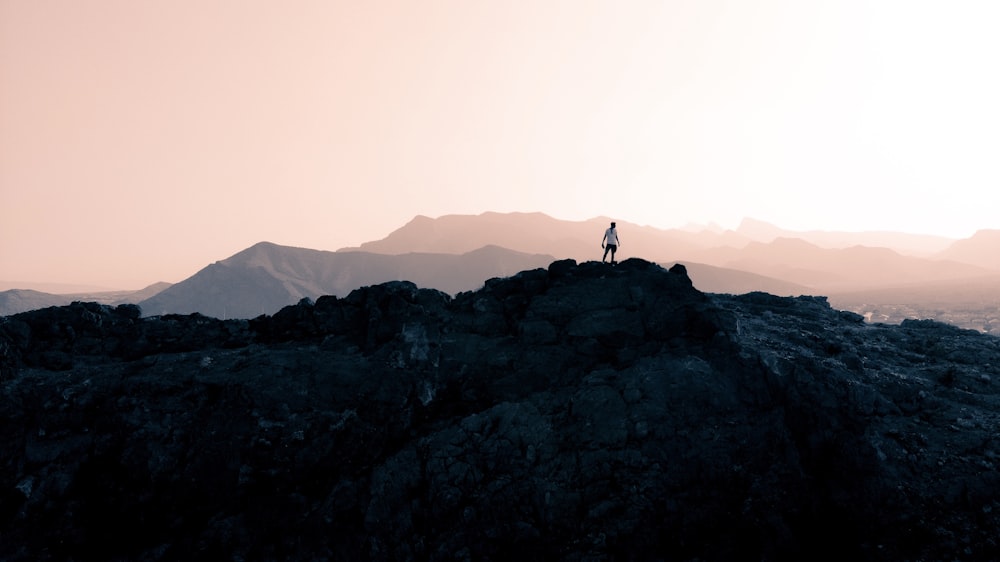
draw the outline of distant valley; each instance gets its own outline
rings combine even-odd
[[[0,291],[0,316],[87,299],[106,304],[138,303],[146,316],[195,312],[219,318],[249,318],[272,313],[304,298],[315,299],[322,295],[347,296],[353,289],[392,280],[406,280],[451,294],[481,288],[484,279],[509,276],[523,270],[546,267],[555,260],[569,258],[582,262],[601,259],[600,239],[611,218],[601,217],[583,221],[564,221],[539,213],[484,213],[480,215],[448,215],[437,218],[419,216],[382,239],[334,252],[290,247],[263,242],[208,266],[175,285],[160,283],[139,291],[60,295],[24,290]],[[712,228],[658,229],[617,220],[622,243],[618,258],[638,257],[667,266],[684,263],[696,287],[705,292],[735,294],[759,291],[782,296],[825,295],[834,307],[859,313],[872,322],[897,323],[906,318],[931,318],[980,331],[1000,334],[1000,231],[985,230],[963,240],[889,232],[838,233],[789,231],[748,218],[735,231]]]

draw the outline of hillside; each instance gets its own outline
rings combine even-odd
[[[995,231],[982,231],[966,240],[884,231],[860,232],[791,231],[760,221],[745,218],[735,231],[693,225],[681,230],[661,230],[618,221],[622,239],[621,257],[638,257],[663,264],[686,263],[696,287],[707,292],[738,294],[755,291],[791,296],[806,294],[828,295],[837,308],[854,311],[872,320],[897,323],[905,319],[934,319],[994,334],[1000,333],[1000,283],[981,282],[999,272],[1000,240]],[[379,252],[395,253],[430,247],[452,252],[488,240],[513,247],[534,247],[554,256],[571,257],[582,261],[597,259],[601,250],[593,244],[611,219],[599,218],[580,222],[559,220],[539,213],[485,213],[481,215],[449,215],[434,219],[420,216],[382,240],[364,244],[364,248]],[[956,295],[972,296],[957,303]]]
[[[768,243],[752,242],[741,248],[718,247],[701,251],[696,254],[702,263],[775,277],[789,282],[809,286],[815,294],[864,290],[878,287],[887,288],[921,282],[934,282],[976,278],[989,274],[990,270],[977,266],[954,261],[934,260],[903,255],[888,248],[857,246],[845,248],[822,248],[798,238],[778,238]]]
[[[454,296],[396,281],[301,303],[249,321],[180,315],[141,318],[137,307],[78,303],[0,318],[0,490],[0,559],[10,562],[45,560],[558,560],[853,560],[995,560],[1000,558],[1000,478],[998,470],[1000,339],[926,320],[876,326],[831,308],[822,297],[704,295],[693,287],[683,265],[665,269],[636,258],[614,267],[566,260],[483,283],[480,289]]]
[[[31,310],[52,306],[60,306],[67,305],[75,301],[86,301],[114,305],[126,303],[137,303],[149,298],[166,289],[171,284],[160,282],[137,291],[105,291],[59,294],[55,294],[38,291],[21,289],[12,289],[0,292],[0,316],[10,315]]]
[[[283,246],[261,242],[224,260],[211,264],[191,277],[138,304],[146,315],[199,313],[219,318],[251,318],[264,314],[271,314],[304,298],[314,299],[325,295],[342,296],[359,287],[396,280],[407,280],[426,287],[433,287],[451,294],[481,287],[483,279],[514,274],[521,270],[544,266],[554,260],[552,256],[516,252],[494,246],[484,247],[462,254],[411,253],[400,255],[386,255],[367,252],[331,252]]]
[[[808,231],[797,231],[784,229],[768,223],[750,218],[744,218],[735,232],[749,240],[766,243],[772,242],[779,238],[797,238],[822,248],[837,249],[862,246],[887,248],[902,254],[923,257],[929,257],[944,251],[953,244],[956,240],[940,236],[915,234],[889,231],[869,231],[853,232],[812,230]]]
[[[829,296],[836,306],[862,314],[874,320],[897,322],[905,318],[931,318],[996,334],[1000,309],[1000,284],[980,282],[997,274],[1000,231],[980,231],[970,239],[953,241],[939,237],[883,232],[790,231],[747,218],[736,230],[694,227],[664,230],[618,220],[622,241],[619,258],[637,257],[665,265],[686,263],[695,286],[702,291],[732,294],[760,291],[781,295],[819,294]],[[545,265],[555,259],[597,260],[601,254],[600,237],[610,220],[604,216],[585,221],[562,221],[541,213],[484,213],[480,215],[448,215],[437,218],[418,216],[383,239],[332,252],[282,246],[263,242],[206,267],[167,290],[123,295],[47,295],[25,291],[0,292],[0,316],[84,299],[111,304],[138,302],[146,315],[198,312],[220,318],[249,318],[272,313],[303,298],[315,299],[323,295],[343,296],[355,288],[395,280],[407,280],[451,294],[478,288],[483,280]],[[955,303],[954,295],[974,292],[975,301]]]
[[[696,289],[708,293],[741,294],[758,291],[781,296],[797,296],[811,294],[812,289],[808,286],[781,280],[776,278],[740,270],[718,267],[699,263],[685,262],[684,266]],[[669,268],[676,263],[659,264]]]
[[[1000,271],[1000,238],[986,230],[967,240],[951,240],[944,237],[880,231],[859,232],[791,231],[760,221],[745,219],[736,230],[695,227],[664,230],[617,220],[622,241],[621,258],[636,257],[664,264],[680,262],[720,268],[704,279],[703,291],[735,293],[754,290],[787,294],[839,294],[880,289],[887,294],[918,294],[904,290],[915,284],[943,288],[940,294],[919,293],[920,298],[947,300],[950,288]],[[383,239],[361,245],[366,251],[393,254],[417,251],[462,252],[486,243],[583,261],[600,259],[600,237],[611,219],[601,217],[585,221],[563,221],[538,213],[486,213],[479,215],[446,215],[436,219],[420,216]],[[904,303],[917,309],[927,309],[927,300]],[[1000,301],[1000,285],[986,298]],[[875,304],[897,306],[897,302],[880,302]],[[697,286],[700,279],[691,271]]]
[[[1000,230],[980,230],[970,238],[956,241],[946,249],[936,255],[937,258],[958,261],[973,264],[990,269],[1000,271],[1000,253],[998,249],[1000,245]]]
[[[435,219],[419,216],[381,240],[364,243],[359,249],[376,253],[397,254],[416,252],[464,253],[486,245],[495,245],[521,252],[540,253],[583,261],[600,258],[602,235],[612,219],[600,217],[584,221],[569,221],[556,219],[542,213],[485,213],[478,215],[447,215]],[[618,220],[619,229],[622,233],[622,249],[628,256],[641,257],[650,261],[670,261],[697,249],[728,243],[740,244],[746,242],[732,233],[691,232],[677,229],[663,230]]]

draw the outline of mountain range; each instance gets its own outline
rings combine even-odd
[[[114,291],[100,290],[79,292],[53,293],[27,289],[12,289],[0,291],[0,316],[15,314],[21,312],[54,306],[63,306],[78,301],[96,302],[101,304],[114,305],[134,303],[140,302],[153,296],[171,286],[171,283],[159,282],[137,291]]]
[[[55,295],[18,290],[0,292],[0,316],[84,299],[110,304],[125,302],[139,303],[145,315],[197,312],[220,318],[249,318],[272,313],[304,298],[315,299],[323,295],[343,296],[356,288],[392,280],[406,280],[451,294],[478,289],[484,280],[544,266],[556,259],[595,260],[601,257],[601,237],[612,218],[599,217],[584,221],[559,220],[542,213],[487,213],[475,215],[418,216],[382,239],[333,252],[260,243],[206,267],[176,285],[157,284],[135,294]],[[617,220],[621,243],[619,258],[638,257],[667,266],[683,262],[697,288],[708,293],[741,294],[757,290],[781,296],[826,295],[834,306],[863,314],[870,319],[886,319],[904,309],[906,315],[934,317],[939,304],[1000,312],[1000,230],[981,230],[970,238],[958,240],[935,236],[880,231],[862,232],[792,231],[747,218],[734,230],[706,227],[660,229]],[[993,317],[973,320],[978,330]]]
[[[548,266],[554,258],[548,255],[522,253],[495,246],[486,246],[461,254],[411,252],[400,256],[358,251],[332,252],[282,246],[266,242],[261,242],[225,260],[209,265],[190,278],[174,285],[139,303],[145,314],[188,313],[196,312],[218,318],[249,318],[272,313],[304,298],[315,299],[322,295],[344,296],[359,287],[395,280],[408,280],[422,287],[432,287],[452,294],[482,286],[483,279],[511,275],[521,270]]]

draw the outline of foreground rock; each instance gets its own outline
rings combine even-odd
[[[141,318],[137,308],[78,303],[7,317],[0,321],[0,560],[24,560],[983,560],[1000,558],[996,385],[1000,361],[1000,339],[932,322],[908,321],[899,326],[867,325],[855,314],[832,310],[823,298],[706,295],[694,290],[682,266],[668,271],[639,259],[615,266],[567,261],[486,283],[483,289],[454,297],[399,281],[360,289],[343,298],[325,297],[248,321],[222,321],[198,315]]]

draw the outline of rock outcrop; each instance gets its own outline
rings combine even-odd
[[[706,295],[694,289],[682,265],[668,271],[638,259],[612,266],[567,261],[486,282],[483,289],[454,296],[398,281],[361,288],[344,298],[318,297],[251,320],[220,320],[195,314],[142,318],[137,307],[77,303],[0,318],[0,560],[74,560],[984,560],[1000,558],[1000,483],[996,378],[1000,369],[1000,339],[934,322],[908,321],[898,326],[866,324],[859,315],[832,309],[823,297]]]

